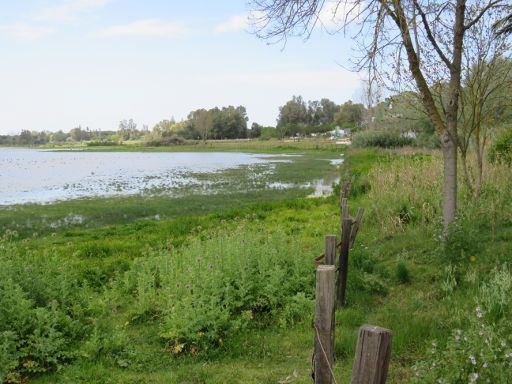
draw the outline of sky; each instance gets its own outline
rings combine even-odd
[[[351,40],[341,34],[327,33],[333,16],[328,6],[323,13],[323,26],[319,25],[308,40],[300,38],[289,39],[285,46],[281,43],[270,44],[255,35],[248,19],[250,8],[245,0],[198,0],[189,2],[173,0],[0,0],[0,134],[19,133],[22,129],[56,131],[67,131],[79,125],[95,130],[116,130],[121,120],[133,118],[140,128],[144,124],[151,128],[162,119],[185,119],[190,111],[200,108],[245,105],[250,121],[265,125],[275,125],[279,107],[296,95],[302,95],[305,100],[328,98],[338,103],[356,98],[361,86],[359,74],[350,71],[350,57],[354,55]]]

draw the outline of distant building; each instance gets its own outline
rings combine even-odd
[[[342,138],[347,137],[351,135],[351,130],[349,129],[343,129],[338,126],[333,130],[329,131],[328,134],[331,135],[331,139]]]

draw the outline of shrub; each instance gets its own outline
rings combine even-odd
[[[489,149],[488,157],[491,163],[505,164],[512,167],[512,126],[497,137],[495,141]]]
[[[81,287],[68,275],[63,270],[60,261],[48,254],[37,257],[30,253],[20,251],[7,237],[0,238],[0,382],[6,381],[13,382],[21,381],[24,376],[44,372],[55,369],[75,356],[73,343],[83,337],[86,329],[85,322],[85,288]]]
[[[392,148],[398,147],[409,146],[414,144],[414,139],[409,137],[404,136],[398,132],[392,131],[376,131],[364,131],[356,133],[352,137],[352,145],[355,147],[369,147]]]
[[[430,134],[432,133],[421,132],[423,133],[418,134],[414,142],[414,146],[416,147],[423,148],[440,148],[440,141],[439,137],[436,133]]]
[[[102,140],[99,140],[95,141],[91,141],[86,143],[87,147],[104,146],[119,146],[120,144],[121,143],[114,141]]]
[[[164,136],[150,140],[145,143],[146,146],[152,146],[156,147],[161,146],[168,146],[181,145],[185,144],[186,140],[182,137],[177,135],[172,135],[168,136]]]
[[[133,267],[119,282],[120,296],[129,292],[136,300],[131,308],[132,322],[141,319],[159,321],[161,329],[160,334],[170,351],[175,354],[188,352],[197,353],[221,347],[224,340],[237,332],[270,324],[283,325],[297,321],[311,314],[314,282],[314,267],[297,238],[291,240],[282,230],[268,234],[267,229],[247,231],[241,224],[240,228],[230,233],[220,233],[201,241],[199,235],[190,240],[190,244],[177,254],[163,253],[135,260]]]
[[[116,365],[122,368],[126,368],[133,365],[136,360],[136,355],[124,330],[119,327],[112,327],[108,317],[97,322],[90,337],[83,345],[81,349],[81,355],[89,359],[98,361],[103,358]]]

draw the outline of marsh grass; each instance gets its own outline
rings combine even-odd
[[[334,159],[340,159],[339,154],[329,153],[302,153],[291,156],[275,156],[270,163],[254,166],[246,166],[210,173],[195,173],[191,175],[201,181],[202,186],[182,186],[178,189],[169,191],[151,191],[136,195],[78,199],[58,202],[51,204],[29,204],[6,206],[0,206],[0,228],[14,230],[22,237],[27,237],[32,235],[66,231],[73,228],[101,228],[107,225],[137,221],[155,221],[209,214],[213,212],[223,212],[252,205],[256,203],[305,197],[314,191],[313,185],[315,181],[325,179],[335,179],[340,170],[329,162]],[[282,184],[283,188],[268,188],[274,183]]]
[[[339,232],[339,210],[336,197],[317,199],[294,198],[286,200],[263,201],[235,208],[218,210],[206,216],[192,215],[157,220],[121,221],[106,227],[59,229],[54,235],[30,236],[10,243],[21,254],[28,252],[35,258],[50,254],[61,264],[48,264],[45,274],[55,269],[71,283],[86,287],[83,322],[88,330],[74,350],[75,358],[59,363],[60,370],[31,379],[38,383],[183,383],[253,383],[287,381],[309,383],[311,379],[311,294],[314,287],[312,258],[322,252],[324,234]],[[352,215],[359,205],[367,209],[350,261],[347,308],[336,311],[335,371],[338,382],[349,382],[358,327],[365,322],[393,329],[393,349],[388,381],[392,383],[415,382],[416,373],[425,374],[419,382],[449,381],[453,372],[466,372],[463,382],[470,381],[473,367],[484,370],[484,361],[477,358],[477,365],[456,347],[457,329],[468,337],[468,347],[478,350],[482,342],[481,328],[493,347],[480,348],[486,354],[501,351],[493,368],[495,383],[511,381],[506,347],[500,347],[502,335],[510,335],[510,271],[505,262],[510,259],[512,236],[511,214],[512,188],[506,167],[486,165],[487,181],[477,201],[461,187],[459,217],[444,242],[439,223],[441,158],[436,154],[397,154],[381,151],[349,151],[350,170],[357,176],[350,203]],[[405,264],[409,277],[407,284],[396,273]],[[42,276],[41,271],[28,270],[26,275]],[[66,339],[67,346],[75,346],[76,339]],[[476,317],[476,306],[480,306],[483,318]],[[209,272],[208,262],[219,268]],[[435,340],[436,352],[431,351]]]

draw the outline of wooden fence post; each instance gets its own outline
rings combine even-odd
[[[347,218],[349,218],[348,199],[346,198],[342,198],[341,201],[341,210],[340,208],[341,219],[342,221]]]
[[[387,376],[388,368],[391,352],[391,347],[392,333],[390,330],[370,325],[363,325],[360,329],[353,368],[351,384],[385,384]]]
[[[339,267],[338,286],[337,305],[339,308],[345,306],[345,294],[347,281],[348,265],[348,258],[350,247],[350,242],[351,226],[352,222],[350,218],[348,217],[343,219],[342,224],[342,236],[340,253],[339,258]]]
[[[326,265],[335,265],[336,261],[336,236],[334,235],[326,235],[325,238],[325,251],[324,249],[325,260],[324,260]]]
[[[314,353],[313,357],[314,371],[314,380],[315,384],[331,384],[333,381],[333,371],[332,371],[334,356],[334,338],[335,316],[335,266],[331,265],[321,265],[317,267],[316,276],[316,308],[314,321],[313,325],[314,329]]]
[[[354,244],[360,225],[364,212],[364,208],[359,208],[355,219],[353,223],[353,226],[351,231],[350,240],[350,248],[352,248]]]

